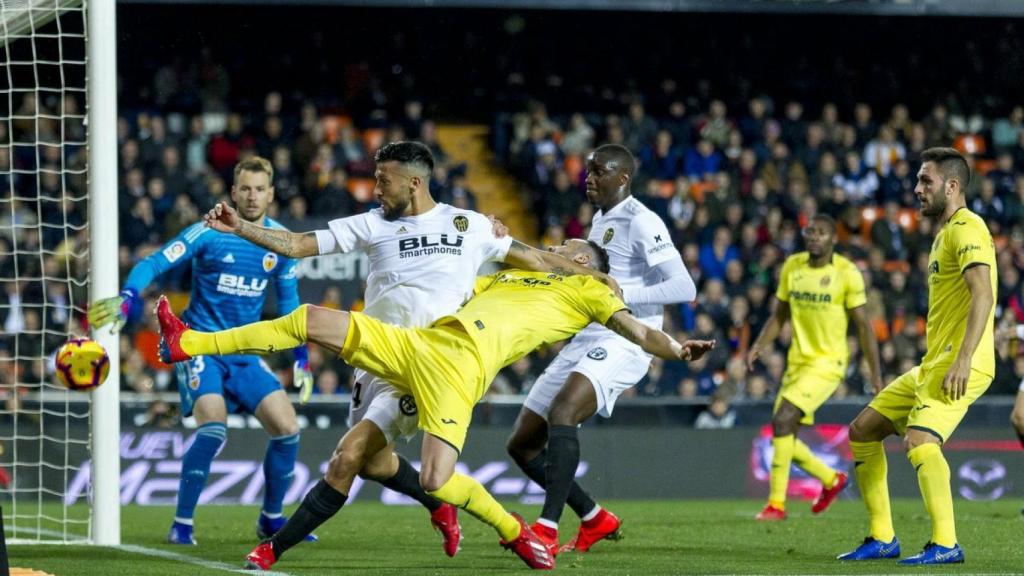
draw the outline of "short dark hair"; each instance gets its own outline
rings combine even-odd
[[[594,253],[596,269],[605,274],[609,273],[610,269],[608,255],[606,250],[595,242],[590,240],[586,241]]]
[[[971,178],[969,165],[963,155],[954,148],[944,147],[933,147],[923,151],[920,156],[921,162],[932,162],[936,164],[944,180],[955,179],[960,182],[961,193],[965,194]]]
[[[379,148],[375,154],[374,159],[376,163],[393,161],[405,164],[417,165],[422,168],[427,170],[428,175],[432,174],[434,167],[434,158],[429,148],[420,142],[410,141],[399,141],[386,144]]]
[[[637,167],[636,159],[627,147],[617,144],[606,144],[594,149],[594,155],[599,154],[611,156],[615,160],[619,162],[622,166],[623,171],[631,177],[635,174]]]
[[[837,231],[837,227],[835,219],[831,216],[823,213],[819,213],[812,217],[810,221],[818,221],[828,225],[834,235]]]

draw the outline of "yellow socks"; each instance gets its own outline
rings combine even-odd
[[[921,493],[927,510],[932,520],[932,542],[945,547],[952,547],[957,543],[950,481],[950,470],[939,445],[935,443],[925,443],[908,451],[908,458],[916,470]]]
[[[770,481],[769,504],[781,510],[785,510],[786,495],[791,464],[793,460],[795,445],[795,435],[789,435],[780,437],[773,437],[772,443],[774,451],[771,466]]]
[[[883,542],[891,542],[895,536],[892,520],[887,479],[887,461],[882,442],[859,442],[851,441],[850,445],[854,458],[854,472],[869,516],[871,537]]]
[[[837,474],[835,470],[831,468],[815,455],[807,445],[798,439],[795,439],[792,459],[795,464],[813,477],[819,480],[827,488],[831,488],[837,478]]]
[[[502,539],[506,542],[510,542],[518,537],[520,533],[520,526],[517,520],[502,507],[487,491],[480,483],[471,477],[457,472],[439,489],[428,493],[440,500],[451,504],[468,512],[485,523],[495,528]]]
[[[231,329],[209,333],[187,330],[181,336],[180,345],[183,351],[191,356],[237,354],[268,354],[297,347],[307,341],[307,320],[308,305],[301,305],[291,313],[273,320],[258,322]]]

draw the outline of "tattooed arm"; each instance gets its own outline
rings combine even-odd
[[[641,347],[646,352],[665,359],[690,361],[698,359],[715,347],[715,340],[688,340],[681,344],[663,331],[651,328],[641,323],[626,310],[620,310],[611,316],[606,323],[606,327]]]
[[[219,203],[204,216],[207,226],[221,232],[236,234],[241,237],[280,255],[292,258],[299,258],[318,255],[319,249],[315,232],[297,233],[286,230],[272,229],[262,227],[242,219],[234,209],[224,203]]]
[[[597,270],[577,263],[562,256],[546,251],[537,249],[512,239],[512,243],[504,262],[516,268],[539,272],[546,272],[563,276],[582,275],[592,276],[609,286],[617,295],[621,295],[621,290],[613,278]]]

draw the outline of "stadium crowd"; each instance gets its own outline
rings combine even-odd
[[[927,259],[933,224],[918,216],[914,194],[917,154],[926,147],[952,144],[969,156],[975,174],[969,189],[969,208],[985,217],[998,244],[1000,280],[996,323],[1024,323],[1024,110],[1018,105],[990,119],[962,112],[953,103],[937,102],[925,116],[912,117],[906,104],[881,107],[864,102],[845,107],[826,101],[777,100],[766,94],[739,101],[685,94],[669,79],[651,93],[624,92],[612,112],[561,107],[550,114],[543,98],[522,98],[523,105],[495,116],[494,148],[500,161],[517,177],[545,245],[586,235],[594,212],[583,192],[584,156],[599,143],[619,143],[631,148],[641,164],[632,192],[665,220],[699,289],[697,302],[667,309],[666,326],[683,338],[715,338],[722,344],[706,359],[689,365],[656,360],[647,378],[631,393],[642,396],[771,399],[785,368],[786,331],[757,372],[747,374],[742,356],[768,317],[780,266],[786,256],[801,249],[800,230],[815,213],[827,213],[839,221],[838,251],[859,263],[868,285],[868,313],[880,343],[886,381],[913,365],[924,352],[924,318],[927,308]],[[437,139],[437,127],[421,100],[410,99],[397,105],[365,106],[359,114],[339,113],[337,107],[271,90],[243,107],[230,98],[232,75],[227,66],[205,57],[187,67],[168,65],[156,70],[151,90],[161,98],[123,112],[118,122],[120,251],[122,274],[229,194],[232,167],[241,158],[258,154],[273,161],[276,198],[270,214],[290,222],[360,213],[372,207],[373,151],[383,142],[413,138],[429,145],[439,161],[431,186],[437,200],[474,209],[476,199],[466,185],[465,166],[452,165]],[[61,343],[61,330],[87,302],[82,285],[85,208],[84,145],[52,145],[62,131],[66,140],[84,141],[84,125],[71,117],[62,124],[39,113],[77,114],[83,104],[72,97],[39,101],[27,94],[18,110],[37,119],[0,122],[0,320],[3,324],[0,358],[4,382],[37,382],[46,377],[43,362],[14,361],[49,354]],[[156,358],[156,320],[148,314],[146,323],[121,335],[122,386],[134,391],[173,390],[171,374]],[[494,393],[523,394],[557,351],[541,350],[504,370],[493,388]],[[320,394],[344,391],[351,373],[345,365],[314,350],[311,356]],[[1005,344],[992,394],[1012,394],[1024,373],[1024,359]],[[866,393],[866,366],[854,360],[837,397]],[[360,307],[359,296],[328,290],[319,305]],[[153,291],[187,292],[189,273],[184,267]],[[168,409],[153,410],[153,422],[166,422]],[[363,99],[374,102],[374,82],[370,80]],[[277,372],[285,383],[291,376],[283,362]],[[856,338],[849,345],[859,360]],[[728,405],[717,409],[728,420]]]

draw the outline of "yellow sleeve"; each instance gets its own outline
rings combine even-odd
[[[624,302],[618,297],[603,283],[590,277],[586,277],[584,288],[581,292],[584,299],[583,303],[592,320],[604,325],[614,313],[627,308]]]
[[[987,228],[979,221],[955,222],[951,224],[950,250],[954,251],[959,269],[961,273],[971,267],[982,264],[994,267],[996,263],[994,245]]]
[[[489,287],[493,283],[497,276],[497,274],[492,274],[490,275],[482,276],[478,276],[475,281],[473,292],[474,296],[479,294]]]
[[[792,258],[787,258],[783,265],[780,276],[779,284],[776,292],[776,296],[780,301],[787,302],[789,301],[789,278],[793,264]]]
[[[866,304],[866,293],[863,276],[857,266],[851,263],[846,270],[846,277],[845,308],[848,310],[853,309]]]

